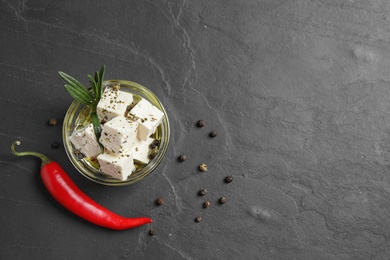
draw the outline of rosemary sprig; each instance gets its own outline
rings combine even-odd
[[[103,65],[100,70],[95,72],[95,77],[93,77],[90,75],[89,74],[87,75],[90,80],[91,81],[89,81],[94,94],[94,99],[98,102],[100,99],[102,95],[103,91],[102,85],[103,79],[105,72],[105,66]]]
[[[77,80],[71,76],[61,71],[58,72],[61,78],[66,82],[65,89],[74,99],[80,103],[90,107],[90,114],[94,128],[95,135],[98,141],[99,140],[101,132],[100,120],[98,118],[96,112],[96,108],[99,101],[102,96],[103,90],[103,80],[105,72],[105,65],[103,65],[99,71],[96,71],[94,77],[88,74],[87,76],[90,80],[92,92],[85,86]]]

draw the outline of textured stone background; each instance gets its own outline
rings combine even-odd
[[[223,0],[118,1],[1,0],[0,5],[0,175],[0,259],[376,259],[390,259],[390,181],[389,177],[390,155],[390,2],[386,0]],[[148,87],[160,98],[168,112],[172,128],[170,149],[164,161],[154,173],[135,185],[114,188],[96,184],[79,175],[67,158],[64,149],[53,150],[50,146],[53,141],[61,142],[61,121],[71,101],[57,75],[58,69],[82,79],[103,64],[107,66],[106,79],[130,79]],[[40,181],[38,160],[26,157],[18,158],[11,155],[9,147],[15,138],[23,141],[23,149],[36,150],[46,154],[61,164],[80,188],[100,203],[120,214],[128,216],[148,215],[154,219],[154,224],[122,232],[115,232],[93,226],[67,212],[52,199]],[[210,167],[207,173],[198,173],[196,166],[204,162]],[[50,117],[58,117],[60,124],[54,127],[45,125]],[[195,122],[203,117],[208,123],[203,129],[195,128]],[[165,205],[156,208],[154,200],[161,196],[167,200]],[[183,152],[189,159],[180,165],[175,158]],[[202,187],[210,191],[205,199],[196,195]],[[225,175],[234,175],[234,181],[228,185],[223,182]],[[211,209],[202,209],[204,199],[212,201]],[[229,201],[223,206],[216,204],[221,195]],[[218,136],[211,140],[207,135],[212,130],[218,131]],[[154,238],[147,234],[153,227],[159,232]],[[203,216],[203,223],[194,223],[195,216]]]

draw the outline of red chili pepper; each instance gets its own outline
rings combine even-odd
[[[18,156],[22,156],[31,155],[40,158],[42,162],[40,174],[44,184],[53,197],[61,204],[70,211],[84,219],[94,224],[107,228],[117,230],[122,230],[136,227],[153,221],[149,218],[145,217],[135,218],[126,218],[118,215],[105,208],[94,201],[90,197],[80,190],[77,186],[69,177],[58,163],[50,160],[45,155],[35,152],[15,152],[15,144],[20,146],[21,142],[17,141],[12,144],[11,151]]]

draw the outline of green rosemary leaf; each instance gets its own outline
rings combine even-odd
[[[95,80],[98,84],[99,80],[99,72],[97,71],[95,71],[94,77],[95,75]]]
[[[70,85],[74,87],[79,89],[80,92],[84,92],[84,94],[90,96],[91,101],[92,99],[92,95],[86,87],[81,83],[75,79],[71,76],[61,71],[57,72],[59,73],[60,77]]]
[[[66,91],[77,101],[80,103],[87,105],[90,105],[91,103],[91,99],[89,99],[89,97],[84,95],[84,93],[82,93],[76,88],[70,85],[66,84],[65,87]]]
[[[102,150],[103,153],[103,149],[104,150],[102,145],[99,141],[101,134],[101,126],[100,121],[96,113],[97,112],[92,112],[91,115],[92,122],[94,130],[95,135]]]
[[[77,80],[71,76],[61,71],[57,72],[59,73],[60,77],[71,85],[76,85],[86,88],[84,85]]]
[[[102,66],[99,73],[100,79],[100,83],[99,87],[100,87],[99,91],[100,95],[99,98],[101,98],[103,91],[103,87],[102,87],[104,79],[105,72],[106,68],[105,65],[102,65]]]
[[[99,100],[101,96],[100,95],[100,89],[101,85],[98,72],[97,70],[95,73],[95,81],[97,86],[96,95],[97,93],[97,97]]]
[[[105,73],[105,69],[106,69],[105,65],[102,65],[101,70],[100,68],[100,72],[99,75],[100,73],[100,78],[103,79]]]
[[[94,78],[90,75],[88,74],[87,76],[90,80],[91,81],[95,84],[96,84],[96,82]]]
[[[79,95],[83,97],[89,101],[91,104],[93,101],[93,97],[90,91],[86,92],[82,89],[79,89],[81,88],[75,86],[69,85],[74,90],[78,93],[79,93]]]
[[[87,76],[90,80],[90,84],[92,88],[95,99],[95,102],[98,101],[98,95],[97,97],[98,91],[98,86],[95,80],[92,76],[88,74]]]

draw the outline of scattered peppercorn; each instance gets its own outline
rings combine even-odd
[[[196,127],[201,127],[205,126],[205,121],[201,119],[201,120],[198,121],[196,125],[198,126]]]
[[[186,155],[181,155],[178,157],[178,161],[183,162],[187,159]]]
[[[160,206],[164,204],[165,202],[166,201],[162,198],[159,198],[155,201],[156,205]]]
[[[204,172],[208,170],[207,165],[203,163],[199,165],[198,168],[199,170]]]
[[[113,86],[113,90],[117,90],[116,91],[120,90],[120,85],[118,84],[116,84]]]
[[[209,137],[213,138],[217,136],[217,132],[216,131],[212,131],[209,133]]]
[[[207,193],[208,192],[207,189],[203,189],[199,191],[198,194],[198,195],[203,196],[205,196]]]
[[[49,125],[51,126],[55,126],[57,123],[57,119],[55,118],[50,118],[48,122]]]
[[[54,142],[51,144],[51,148],[53,149],[57,149],[61,146],[60,145],[58,142]]]
[[[221,197],[219,200],[219,204],[225,204],[226,202],[226,198],[225,197]]]
[[[202,221],[202,217],[199,217],[199,216],[195,218],[195,222],[197,222],[197,223]]]
[[[225,177],[224,181],[226,182],[224,183],[229,183],[233,181],[233,177],[231,176],[227,176],[228,177]]]
[[[203,204],[203,208],[207,208],[211,206],[211,205],[210,201],[205,201]]]
[[[149,235],[151,236],[155,236],[157,234],[157,230],[156,229],[152,229],[149,231]]]

